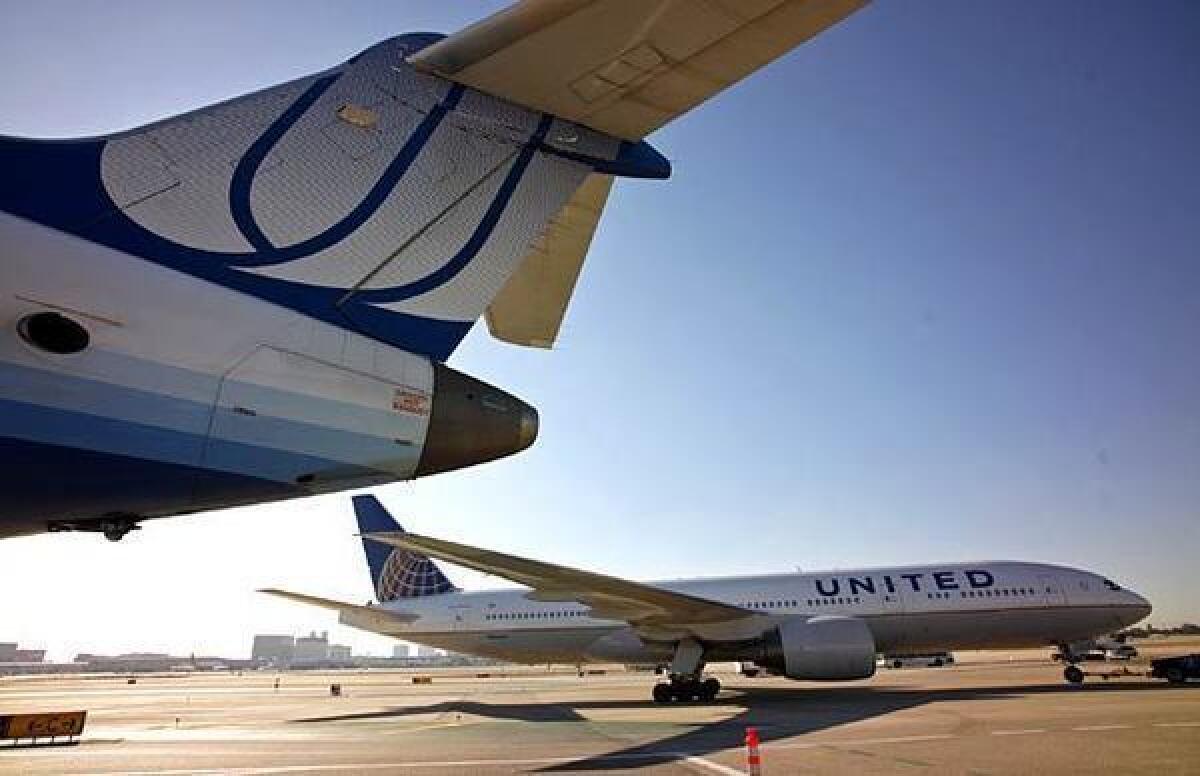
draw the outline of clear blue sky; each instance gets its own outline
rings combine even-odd
[[[644,578],[986,558],[1040,559],[1098,569],[1148,595],[1157,606],[1153,623],[1200,619],[1193,572],[1200,541],[1200,5],[1190,2],[903,2],[883,0],[654,136],[676,167],[671,182],[620,182],[609,204],[558,348],[547,352],[508,348],[477,327],[451,363],[526,398],[541,410],[542,434],[532,450],[504,462],[377,491],[415,530],[631,577]],[[370,594],[345,497],[329,497],[154,523],[115,547],[93,536],[43,537],[0,543],[0,584],[6,592],[0,633],[69,656],[76,650],[157,649],[245,654],[252,631],[330,627],[332,618],[252,594],[267,584],[364,601]],[[0,133],[51,136],[93,134],[132,126],[330,66],[386,36],[413,30],[454,31],[503,3],[132,2],[7,4],[0,13]],[[335,637],[379,650],[387,643],[333,628]],[[451,575],[473,586],[495,582],[456,571]]]

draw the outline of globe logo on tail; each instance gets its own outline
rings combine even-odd
[[[414,598],[456,591],[454,586],[429,558],[417,554],[401,548],[395,548],[385,563],[377,583],[377,594],[380,601],[384,602],[404,598]]]

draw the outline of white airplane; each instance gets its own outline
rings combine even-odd
[[[555,340],[614,178],[667,178],[671,165],[644,137],[854,12],[866,0],[524,0],[453,35],[405,34],[380,43],[329,70],[154,124],[102,137],[55,141],[0,137],[0,488],[0,537],[64,530],[98,530],[115,541],[145,519],[354,488],[453,470],[519,452],[537,437],[537,414],[529,404],[443,364],[481,315],[495,337],[521,346],[549,347]]]
[[[721,687],[716,679],[702,677],[706,661],[751,661],[775,674],[802,680],[855,680],[874,675],[877,653],[918,652],[1059,645],[1066,655],[1076,655],[1070,646],[1136,623],[1152,611],[1148,600],[1094,573],[1056,565],[1003,561],[652,582],[636,582],[404,532],[373,496],[355,496],[353,501],[378,604],[361,606],[273,588],[262,592],[337,611],[345,625],[457,652],[529,664],[607,662],[669,664],[670,683],[657,684],[652,695],[657,702],[714,698]],[[458,591],[430,557],[506,578],[530,588],[473,592]],[[1083,681],[1083,672],[1072,663],[1064,671],[1068,681]]]

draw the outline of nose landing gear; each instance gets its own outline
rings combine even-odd
[[[1055,656],[1067,663],[1063,673],[1064,679],[1069,683],[1077,685],[1082,684],[1085,679],[1085,673],[1077,664],[1082,659],[1072,648],[1072,644],[1059,644],[1059,653]]]

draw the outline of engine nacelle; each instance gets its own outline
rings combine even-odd
[[[876,666],[876,650],[873,636],[864,621],[853,617],[835,616],[816,616],[818,617],[790,619],[764,634],[762,652],[755,662],[773,672],[797,680],[848,680],[866,678],[874,674]]]

